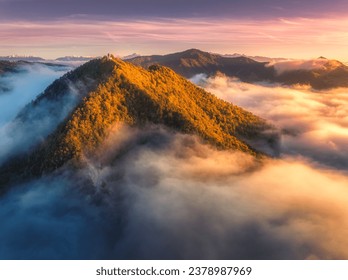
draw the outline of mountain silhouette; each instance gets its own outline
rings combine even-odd
[[[187,78],[191,78],[195,75],[204,73],[209,76],[213,76],[217,73],[222,73],[227,76],[232,77],[237,77],[242,81],[251,83],[263,81],[273,83],[280,83],[286,85],[308,85],[315,89],[321,90],[340,87],[348,87],[348,67],[339,61],[333,60],[327,60],[323,66],[316,69],[291,69],[280,72],[276,70],[276,67],[266,62],[258,62],[250,58],[244,56],[236,57],[232,57],[213,54],[196,49],[192,49],[181,52],[165,55],[141,56],[127,60],[134,64],[146,68],[154,64],[158,64],[169,67],[181,75]]]
[[[222,73],[228,76],[232,76],[237,77],[243,81],[251,82],[267,80],[275,76],[275,70],[271,67],[265,67],[266,63],[261,63],[244,56],[236,57],[225,57],[217,54],[213,54],[195,49],[191,49],[185,51],[161,56],[157,55],[151,56],[142,56],[127,60],[135,65],[139,65],[146,68],[154,64],[158,64],[169,67],[179,74],[184,76],[187,78],[191,78],[195,75],[203,73],[209,76],[215,75],[218,72]]]

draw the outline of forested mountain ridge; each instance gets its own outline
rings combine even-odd
[[[19,118],[24,119],[32,107],[39,106],[44,100],[55,99],[64,93],[67,82],[84,80],[90,83],[77,105],[52,134],[28,154],[16,158],[4,164],[0,169],[0,184],[4,185],[8,182],[17,174],[28,177],[41,175],[55,170],[71,160],[78,163],[83,157],[92,155],[107,137],[111,129],[117,124],[139,127],[145,127],[150,124],[163,126],[175,132],[197,135],[205,142],[220,149],[229,149],[238,150],[256,156],[263,156],[262,152],[256,150],[247,143],[263,138],[267,142],[276,141],[276,136],[268,133],[273,127],[260,118],[241,108],[218,98],[193,84],[170,69],[162,66],[154,65],[147,70],[113,57],[108,56],[101,59],[92,60],[53,83],[50,87],[20,114]]]

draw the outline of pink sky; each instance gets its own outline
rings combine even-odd
[[[65,55],[79,55],[98,56],[109,52],[121,55],[126,55],[134,52],[142,54],[162,54],[192,48],[221,53],[243,53],[249,55],[260,55],[274,57],[307,58],[314,58],[320,56],[348,61],[348,18],[343,17],[313,18],[280,18],[271,20],[229,19],[161,19],[130,21],[124,20],[116,21],[86,20],[82,18],[78,20],[67,19],[63,20],[34,22],[35,21],[3,21],[0,25],[0,36],[1,40],[0,55],[8,55],[12,54],[41,56],[47,58],[54,58]]]

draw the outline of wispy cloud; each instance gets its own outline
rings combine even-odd
[[[113,49],[126,54],[132,51],[141,51],[147,53],[162,53],[192,47],[198,47],[208,50],[224,52],[239,51],[251,54],[274,56],[303,57],[316,57],[322,55],[344,59],[347,59],[346,48],[348,41],[348,33],[346,29],[348,18],[293,18],[289,19],[283,18],[270,20],[222,19],[171,19],[135,20],[131,21],[123,20],[116,21],[98,20],[87,20],[82,17],[77,20],[67,19],[59,21],[39,22],[27,22],[23,21],[15,22],[2,22],[0,26],[0,37],[2,41],[0,53],[8,54],[9,50],[24,49],[34,51],[50,49],[52,56],[54,52],[60,53],[69,51],[73,48],[80,48],[81,53],[89,50],[90,54],[102,54]]]

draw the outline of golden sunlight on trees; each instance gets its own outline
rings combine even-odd
[[[245,140],[260,137],[263,130],[271,127],[265,121],[251,113],[218,98],[193,84],[166,67],[154,65],[147,70],[115,58],[109,56],[98,60],[94,60],[84,65],[69,75],[79,75],[82,80],[92,76],[96,84],[94,89],[86,95],[68,118],[60,125],[56,131],[45,140],[29,157],[26,161],[31,163],[31,169],[29,173],[38,175],[48,171],[54,170],[72,159],[77,162],[85,155],[91,156],[107,136],[113,126],[120,123],[132,126],[143,127],[149,124],[163,125],[177,132],[199,135],[202,140],[220,149],[236,149],[257,156],[263,155],[246,144]]]

